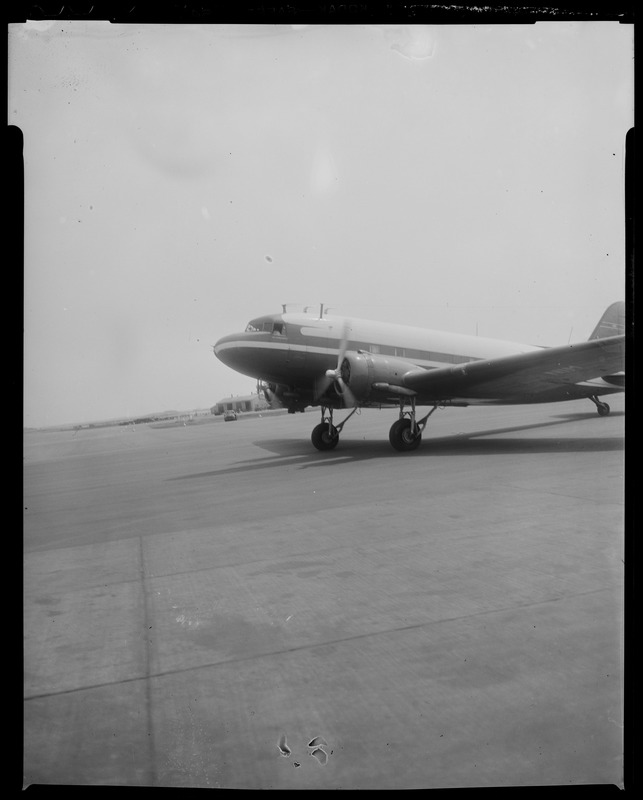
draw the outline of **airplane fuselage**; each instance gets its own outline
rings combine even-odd
[[[390,406],[399,404],[400,392],[385,376],[419,368],[429,370],[516,355],[544,349],[536,346],[388,323],[328,316],[317,318],[309,314],[283,313],[256,318],[250,322],[245,331],[222,337],[213,348],[217,358],[236,371],[285,390],[285,405],[299,411],[307,405],[343,406],[338,392],[320,391],[320,381],[328,370],[335,368],[341,350],[349,351],[364,362],[364,370],[375,371],[367,394],[360,397],[360,406]],[[429,393],[413,392],[417,405],[441,403],[452,405],[546,402],[584,397],[621,390],[599,378],[571,389],[567,386],[559,392],[513,394],[509,391],[488,395],[482,390],[468,392],[466,396],[442,398]]]

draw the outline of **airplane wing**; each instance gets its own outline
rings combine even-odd
[[[527,397],[531,398],[581,382],[620,372],[624,369],[625,335],[590,340],[572,345],[540,349],[509,356],[432,369],[416,369],[404,374],[403,381],[405,386],[437,401],[454,397],[497,398]]]

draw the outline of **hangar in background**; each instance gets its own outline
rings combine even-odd
[[[238,413],[258,411],[269,409],[269,405],[263,396],[256,394],[251,394],[244,396],[231,396],[218,401],[211,409],[211,413],[215,415],[220,415],[228,411],[234,411]]]

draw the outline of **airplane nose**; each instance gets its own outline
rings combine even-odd
[[[268,341],[268,334],[260,332],[246,332],[227,335],[219,339],[213,347],[214,355],[223,363],[230,368],[242,374],[255,378],[259,378],[277,383],[284,381],[284,375],[289,375],[287,359],[288,345],[280,336],[276,341]]]
[[[223,363],[232,368],[235,368],[235,363],[236,359],[234,358],[235,350],[235,344],[242,338],[240,334],[229,334],[219,339],[213,347],[214,355]]]

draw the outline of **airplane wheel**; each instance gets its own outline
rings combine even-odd
[[[405,452],[414,450],[418,448],[421,442],[422,437],[420,432],[413,436],[411,430],[411,420],[407,418],[402,418],[395,422],[392,426],[389,433],[389,440],[393,448],[401,452]]]
[[[597,405],[597,411],[600,417],[601,416],[605,416],[609,415],[610,411],[610,406],[606,403],[601,403]]]
[[[322,451],[326,451],[335,448],[339,440],[339,435],[336,428],[332,425],[329,434],[329,427],[327,423],[321,423],[313,429],[311,436],[311,440],[316,449]]]

